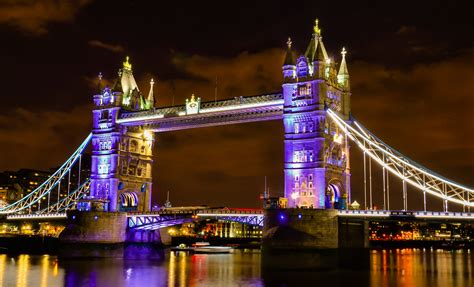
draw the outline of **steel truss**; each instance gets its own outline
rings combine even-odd
[[[447,211],[447,206],[448,202],[459,204],[469,208],[474,206],[474,190],[459,184],[441,176],[420,165],[389,146],[379,139],[359,123],[353,119],[349,123],[345,121],[335,112],[327,108],[327,113],[340,129],[364,151],[368,155],[380,165],[402,180],[424,192],[435,196],[444,200],[444,210]]]
[[[89,180],[84,183],[78,188],[67,196],[58,202],[53,205],[50,206],[35,213],[37,214],[41,214],[60,213],[64,212],[69,209],[73,207],[79,199],[86,197],[89,193],[90,182]]]
[[[185,215],[181,214],[161,214],[163,215],[157,214],[153,215],[152,214],[148,215],[129,215],[127,219],[127,225],[129,229],[140,230],[155,230],[166,227],[174,225],[182,224],[188,222],[192,222],[193,218],[188,214]]]
[[[48,196],[53,189],[63,180],[65,176],[71,169],[75,163],[81,156],[91,139],[92,135],[90,133],[80,146],[58,170],[37,188],[21,199],[15,202],[0,209],[0,214],[4,214],[19,213],[24,212],[34,204],[41,200],[43,197]]]

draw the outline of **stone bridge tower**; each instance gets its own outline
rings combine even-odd
[[[327,209],[334,208],[346,208],[346,204],[350,199],[350,182],[349,149],[346,136],[330,120],[326,113],[326,107],[338,112],[348,121],[350,113],[350,93],[349,76],[345,60],[346,49],[341,51],[342,57],[338,72],[335,62],[328,57],[322,40],[321,31],[316,20],[313,34],[305,54],[300,56],[295,60],[291,47],[291,39],[287,42],[288,48],[283,67],[284,124],[285,136],[284,144],[285,148],[284,162],[285,184],[284,188],[289,207],[297,207]]]
[[[99,94],[94,96],[91,179],[90,196],[83,203],[82,209],[90,209],[110,211],[150,211],[152,184],[152,149],[154,141],[154,134],[141,127],[126,127],[116,123],[120,113],[130,111],[141,111],[154,108],[153,83],[152,79],[149,95],[145,98],[139,90],[132,72],[132,66],[128,59],[123,64],[123,68],[119,70],[119,76],[112,88],[102,86],[102,78],[99,74]]]

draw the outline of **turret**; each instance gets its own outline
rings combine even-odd
[[[343,48],[341,52],[342,58],[341,63],[337,77],[338,83],[342,87],[344,91],[349,91],[350,89],[350,83],[349,74],[346,63],[345,56],[347,52],[343,46]]]
[[[328,58],[326,50],[322,41],[321,30],[319,26],[319,19],[315,19],[315,24],[313,28],[313,34],[305,54],[306,58],[308,59],[310,74],[317,78],[322,78],[323,76],[325,62]]]
[[[150,82],[150,89],[146,102],[146,109],[150,109],[154,108],[154,104],[155,102],[153,90],[154,84],[154,82],[153,77]]]
[[[290,37],[289,39],[288,37],[287,46],[287,50],[285,58],[283,65],[283,75],[284,79],[294,79],[296,75],[296,64],[293,53],[291,49],[292,42]]]

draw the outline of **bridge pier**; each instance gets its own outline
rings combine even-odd
[[[338,225],[337,210],[331,209],[304,209],[290,208],[288,209],[266,209],[264,212],[264,225],[262,243],[262,248],[272,250],[297,250],[320,249],[334,249],[338,248]]]
[[[110,212],[88,211],[89,212],[73,210],[67,212],[67,223],[66,227],[60,235],[60,241],[64,243],[105,243],[109,244],[118,243],[122,243],[126,241],[127,217],[127,213],[123,212]]]
[[[169,245],[171,244],[171,238],[169,234],[167,234],[167,228],[161,228],[163,229],[151,230],[146,230],[140,229],[142,230],[131,229],[127,231],[126,242],[133,243],[151,243]]]

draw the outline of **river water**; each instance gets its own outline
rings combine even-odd
[[[473,250],[454,250],[408,249],[366,250],[367,257],[359,256],[353,257],[347,253],[344,267],[328,266],[321,268],[304,268],[306,259],[314,262],[314,258],[292,254],[279,256],[280,261],[267,258],[258,250],[235,250],[233,254],[195,255],[182,252],[173,252],[168,249],[148,252],[139,249],[133,257],[129,251],[120,257],[108,258],[65,258],[49,255],[10,255],[0,254],[0,286],[98,286],[102,287],[141,286],[145,287],[158,286],[346,286],[411,286],[474,287],[474,265]],[[298,268],[294,263],[294,258],[300,258]],[[274,262],[269,267],[261,262]]]

